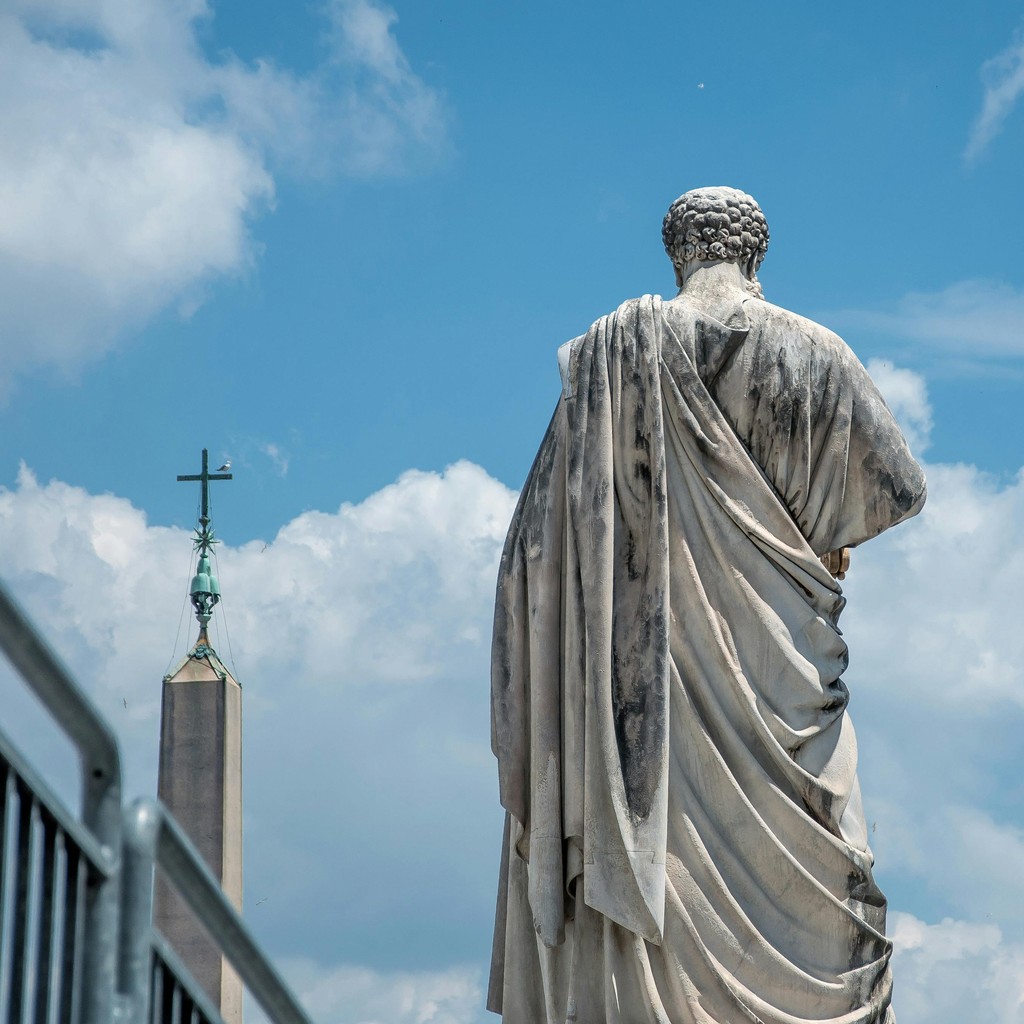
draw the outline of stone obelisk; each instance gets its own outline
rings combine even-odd
[[[231,479],[231,473],[209,473],[207,451],[203,449],[201,474],[178,476],[178,480],[201,482],[201,512],[194,540],[198,561],[189,592],[199,625],[198,639],[187,655],[163,681],[158,796],[182,826],[235,907],[242,909],[242,833],[241,688],[210,645],[207,627],[220,596],[219,583],[211,568],[210,555],[216,541],[209,517],[209,481]],[[242,988],[240,980],[213,945],[199,921],[158,877],[154,917],[157,927],[217,1007],[226,1024],[242,1024]]]

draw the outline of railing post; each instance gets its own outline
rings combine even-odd
[[[138,800],[124,812],[121,899],[122,912],[119,956],[118,987],[125,1018],[133,1024],[146,1024],[149,1020],[153,964],[152,927],[156,842],[160,821],[160,812],[152,801]]]
[[[113,869],[112,875],[105,879],[94,878],[88,885],[86,896],[86,943],[83,962],[84,991],[83,996],[84,1020],[89,1024],[103,1024],[114,1019],[119,923],[118,863],[122,853],[120,779],[112,780],[105,768],[94,764],[91,771],[83,765],[88,774],[83,784],[83,820],[100,841]]]

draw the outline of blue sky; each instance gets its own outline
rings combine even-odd
[[[196,498],[174,476],[197,470],[200,448],[234,462],[235,480],[214,488],[226,628],[245,701],[248,918],[323,1021],[478,1024],[500,828],[487,734],[487,646],[495,564],[512,506],[559,391],[555,349],[628,296],[674,291],[659,226],[670,200],[692,186],[730,183],[759,198],[773,233],[761,279],[768,298],[837,329],[872,369],[927,465],[932,500],[923,517],[855,554],[846,620],[864,786],[878,864],[899,944],[896,1005],[904,1022],[1024,1018],[1024,808],[1019,750],[1024,676],[1017,657],[1024,376],[1024,210],[1017,181],[1024,161],[1024,18],[1010,2],[936,12],[933,4],[781,5],[394,3],[348,0],[302,5],[234,0],[5,0],[0,10],[0,540],[8,579],[120,729],[133,792],[153,788],[160,677],[174,655]],[[27,708],[21,735],[50,743]]]

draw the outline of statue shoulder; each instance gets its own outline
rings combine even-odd
[[[787,346],[817,350],[819,356],[831,355],[844,361],[852,359],[856,362],[856,357],[845,341],[837,334],[825,326],[792,311],[763,300],[753,298],[744,303],[743,308],[752,328],[772,341],[778,340]]]
[[[825,326],[809,318],[764,300],[751,299],[744,304],[744,310],[753,324],[758,324],[769,330],[803,335],[809,343],[845,347],[845,342],[834,332]]]
[[[663,300],[657,295],[645,295],[624,301],[614,310],[597,319],[584,334],[564,343],[558,348],[557,357],[564,398],[569,399],[574,395],[580,353],[588,344],[593,345],[603,339],[607,345],[614,345],[620,342],[624,331],[629,336],[636,340],[635,326],[641,319],[653,317],[660,308]]]
[[[757,333],[749,359],[750,370],[756,377],[775,380],[782,390],[808,388],[817,403],[837,400],[841,394],[849,412],[852,431],[871,440],[863,445],[866,449],[874,445],[894,447],[893,438],[899,438],[899,448],[912,463],[899,429],[880,391],[856,354],[839,335],[812,320],[761,300],[753,300],[744,306]],[[912,473],[923,483],[921,470],[913,463]],[[924,494],[919,487],[913,495]]]

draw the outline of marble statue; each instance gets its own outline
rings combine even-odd
[[[730,188],[705,188],[683,194],[669,209],[662,231],[680,291],[671,300],[649,295],[626,302],[558,352],[564,389],[512,520],[499,571],[492,658],[492,736],[506,818],[488,1006],[510,1024],[876,1024],[894,1023],[884,897],[875,883],[856,771],[856,743],[843,676],[849,656],[837,623],[845,601],[838,581],[851,549],[919,511],[925,499],[925,478],[880,394],[851,350],[826,328],[765,301],[756,274],[769,243],[766,219],[751,196]]]

